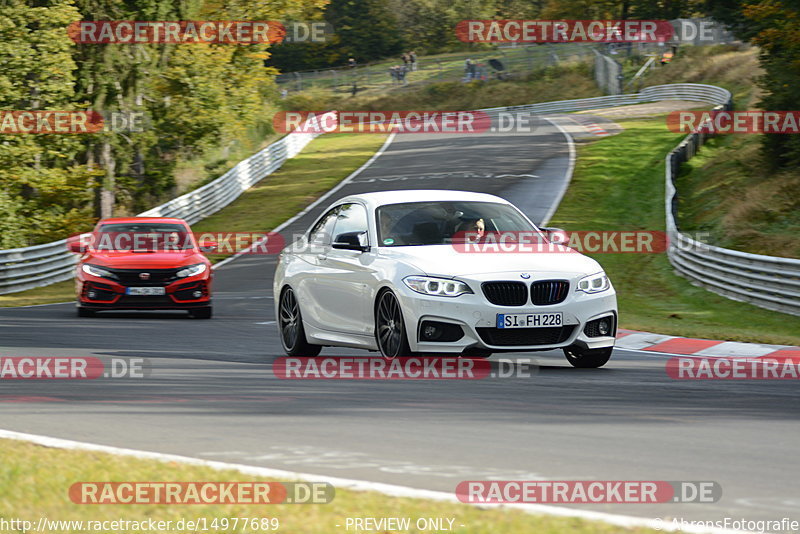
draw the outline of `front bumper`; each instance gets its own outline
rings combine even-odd
[[[488,350],[493,352],[544,351],[575,345],[591,349],[613,347],[615,342],[617,311],[616,295],[613,287],[601,293],[589,294],[574,290],[571,284],[569,296],[561,303],[550,305],[501,306],[489,303],[479,289],[473,294],[462,295],[454,298],[422,295],[404,287],[396,289],[404,314],[411,350],[422,352],[459,353],[475,349]],[[563,315],[563,326],[513,329],[496,329],[497,313],[543,313],[560,311]],[[456,341],[439,342],[423,341],[420,329],[423,323],[429,321],[457,325],[463,330],[463,336]],[[607,316],[613,316],[613,327],[609,335],[591,337],[584,331],[588,322]],[[469,283],[474,290],[478,284]]]
[[[77,305],[83,308],[97,310],[185,310],[208,307],[211,303],[210,279],[190,279],[177,281],[164,286],[155,286],[165,288],[165,295],[126,295],[126,286],[104,279],[76,279]]]

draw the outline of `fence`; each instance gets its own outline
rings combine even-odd
[[[611,57],[594,50],[595,55],[594,68],[594,77],[597,84],[604,92],[610,95],[617,95],[622,93],[622,84],[623,80],[622,65]]]
[[[730,298],[749,302],[762,307],[800,316],[800,260],[749,254],[700,243],[679,231],[676,222],[676,197],[673,179],[680,164],[692,157],[707,137],[703,134],[690,134],[666,157],[666,219],[670,244],[668,256],[676,271],[698,285]],[[198,189],[139,215],[182,217],[192,222],[211,214],[233,201],[243,191],[278,168],[285,160],[297,154],[315,135],[309,134],[290,134],[239,164],[218,179]],[[0,294],[10,293],[69,279],[76,259],[65,248],[65,240],[31,247],[0,251]],[[672,84],[645,88],[641,92],[509,107],[484,109],[488,113],[506,111],[538,113],[559,113],[666,100],[685,100],[706,102],[727,108],[731,107],[731,95],[726,89],[698,84]]]
[[[357,66],[294,72],[279,75],[276,80],[280,87],[289,91],[299,91],[314,88],[343,93],[355,93],[398,85],[416,85],[448,81],[465,81],[476,79],[506,78],[520,76],[546,66],[557,64],[568,59],[589,58],[592,54],[592,44],[579,43],[530,45],[500,48],[467,54],[462,52],[437,56],[420,58],[415,69],[407,71],[403,80],[394,79],[390,74],[389,67],[403,65],[399,57],[395,63],[380,62]],[[472,78],[467,75],[466,62],[467,58],[476,64],[476,73]],[[490,63],[491,59],[502,63],[503,71],[495,70]]]

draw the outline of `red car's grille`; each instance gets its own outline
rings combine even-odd
[[[165,286],[178,279],[177,274],[184,267],[171,269],[116,269],[103,267],[115,275],[115,281],[124,286],[144,287],[157,286]]]

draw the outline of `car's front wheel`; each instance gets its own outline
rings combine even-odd
[[[594,349],[584,349],[573,345],[563,349],[566,359],[573,367],[580,368],[598,368],[606,364],[611,357],[613,351],[613,347]]]
[[[208,319],[212,318],[213,313],[213,309],[210,305],[206,307],[197,308],[189,310],[189,314],[191,318],[198,319]]]
[[[94,317],[95,315],[95,311],[93,310],[82,307],[78,306],[80,307],[75,308],[77,309],[77,316],[80,317],[84,318],[89,317]]]
[[[385,290],[378,297],[375,310],[375,334],[379,350],[384,358],[391,358],[407,356],[411,355],[401,308],[396,296],[389,290]]]
[[[302,321],[299,305],[292,288],[286,287],[282,293],[280,298],[278,323],[280,330],[281,341],[284,349],[287,354],[294,357],[301,356],[307,356],[311,357],[316,356],[320,353],[322,347],[318,345],[313,345],[308,343],[306,337]]]

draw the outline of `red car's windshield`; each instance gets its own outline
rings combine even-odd
[[[140,251],[163,252],[191,250],[195,244],[192,235],[183,225],[167,223],[112,223],[102,225],[93,235],[92,249],[101,252],[119,252]]]

